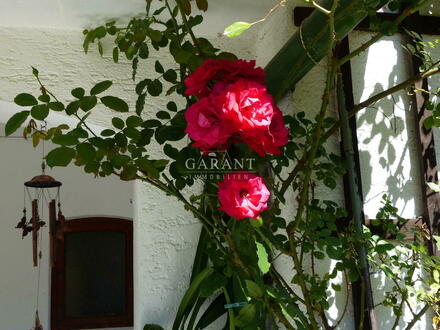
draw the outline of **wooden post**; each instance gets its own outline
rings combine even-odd
[[[39,226],[38,205],[38,199],[37,201],[36,199],[32,201],[32,217],[31,221],[32,225],[32,238],[33,258],[33,263],[34,267],[38,267],[38,232]]]

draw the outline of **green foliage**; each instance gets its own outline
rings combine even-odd
[[[8,121],[5,126],[5,132],[6,136],[8,136],[14,133],[27,119],[30,113],[30,111],[22,111],[13,115]]]
[[[229,37],[232,38],[238,36],[251,27],[252,25],[251,23],[243,22],[236,22],[229,26],[224,30],[224,34]]]
[[[38,98],[25,92],[16,96],[15,103],[29,108],[14,115],[6,124],[5,131],[9,136],[32,117],[23,133],[26,138],[31,136],[35,147],[43,139],[58,145],[45,156],[48,166],[67,166],[72,163],[83,168],[85,172],[102,177],[116,175],[122,180],[141,180],[178,199],[203,225],[192,271],[190,284],[181,301],[172,329],[204,329],[223,316],[227,315],[225,327],[232,329],[265,329],[267,323],[282,323],[286,328],[313,329],[316,316],[325,314],[332,304],[330,296],[345,293],[347,284],[362,279],[358,248],[360,244],[367,248],[369,261],[375,270],[394,283],[393,290],[384,293],[381,305],[390,307],[396,315],[401,315],[401,305],[411,299],[434,306],[440,295],[438,258],[428,255],[422,231],[415,230],[412,241],[405,241],[401,231],[406,222],[388,199],[364,233],[358,233],[350,224],[345,209],[333,201],[315,198],[315,186],[319,185],[331,194],[346,170],[345,160],[325,148],[324,131],[331,129],[338,119],[324,113],[313,117],[305,110],[284,117],[290,133],[289,142],[279,155],[260,157],[244,144],[235,144],[227,152],[255,159],[255,172],[263,174],[272,194],[271,207],[257,219],[236,220],[226,217],[216,197],[218,178],[207,178],[203,191],[186,198],[187,187],[194,185],[194,178],[189,177],[185,163],[189,159],[199,160],[202,156],[198,149],[182,141],[186,136],[185,110],[197,99],[185,95],[184,81],[206,58],[235,59],[235,55],[222,52],[205,39],[196,37],[192,29],[203,22],[203,17],[189,15],[195,5],[202,10],[207,10],[207,0],[178,0],[175,8],[166,2],[158,2],[158,8],[151,13],[151,0],[147,0],[145,17],[132,18],[126,26],[119,26],[113,21],[84,32],[84,51],[88,52],[94,43],[100,55],[110,51],[115,64],[124,56],[131,64],[136,96],[135,109],[130,109],[126,101],[112,94],[110,79],[97,82],[92,88],[76,87],[71,90],[74,101],[64,103],[43,85],[40,74],[36,68],[31,69],[40,86]],[[345,21],[341,19],[352,5],[344,0],[336,18],[342,32],[370,12],[375,29],[384,34],[394,34],[397,28],[393,23],[377,21],[374,8],[379,1],[369,1]],[[87,124],[87,119],[97,106],[113,112],[110,127],[95,133]],[[79,119],[77,126],[62,125],[47,129],[39,127],[39,122],[47,118],[51,109]],[[436,63],[425,49],[432,45],[420,39],[415,46],[406,46],[424,59],[426,70]],[[435,102],[438,92],[425,105],[434,114],[425,121],[425,128],[440,126],[440,108]],[[277,272],[276,260],[280,255],[292,259],[295,271],[285,278]],[[299,207],[294,218],[285,215],[280,204],[291,205],[285,194],[288,189],[294,191]],[[237,22],[224,31],[230,37],[238,35],[250,27],[251,23]],[[295,70],[295,80],[312,66],[299,60],[294,66],[281,66],[281,70]],[[315,264],[324,259],[333,259],[332,268],[322,272],[315,271]],[[175,61],[171,66],[157,57],[156,51],[168,51]],[[173,96],[166,104],[152,109],[145,105],[163,104],[151,98]],[[150,76],[140,77],[139,65],[150,65]],[[418,267],[432,275],[422,279],[414,275]],[[103,38],[111,38],[114,44],[110,50],[103,49]],[[271,65],[267,71],[270,81],[277,80],[277,75]],[[320,53],[328,52],[328,41],[316,46]],[[164,154],[152,157],[152,143]],[[144,330],[160,330],[160,325],[147,324]],[[210,159],[219,161],[223,153],[213,152]],[[301,296],[292,291],[291,284],[301,288]],[[389,6],[397,8],[403,2],[394,0]],[[287,87],[282,85],[278,91],[284,92]],[[437,190],[433,183],[428,183],[432,190]],[[321,13],[320,23],[326,23]]]

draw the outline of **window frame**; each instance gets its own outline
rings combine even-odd
[[[131,220],[107,217],[87,217],[68,220],[58,229],[54,239],[56,248],[54,264],[51,271],[51,329],[56,330],[125,327],[133,326],[133,224]],[[97,232],[95,231],[110,232],[120,232],[125,234],[126,241],[125,258],[126,263],[125,267],[126,273],[126,310],[124,314],[119,316],[91,317],[85,318],[70,318],[65,315],[65,234],[83,232]]]

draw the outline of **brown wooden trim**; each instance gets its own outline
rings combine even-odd
[[[423,16],[416,13],[406,18],[399,27],[399,31],[402,32],[404,27],[410,30],[415,31],[421,34],[434,35],[440,35],[440,17],[430,16]],[[309,7],[296,7],[294,10],[294,23],[297,27],[313,12],[313,8]],[[377,13],[377,15],[381,21],[393,21],[397,18],[398,14],[390,13]],[[367,16],[354,30],[368,31],[372,31],[370,27],[370,21]]]
[[[57,238],[57,256],[55,265],[52,269],[51,300],[51,330],[81,329],[123,327],[133,326],[133,226],[132,221],[123,219],[102,217],[92,217],[90,218],[83,218],[65,221],[62,227],[62,233],[58,233]],[[127,272],[126,281],[126,303],[127,309],[125,314],[120,316],[91,318],[67,318],[64,314],[65,308],[64,299],[65,285],[64,281],[65,275],[65,257],[64,253],[65,249],[64,236],[67,233],[82,232],[90,232],[92,231],[108,231],[123,232],[126,236],[126,268]]]

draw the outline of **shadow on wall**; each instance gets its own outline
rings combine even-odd
[[[381,206],[382,195],[386,194],[391,201],[399,210],[399,214],[405,218],[414,218],[421,214],[422,204],[420,186],[420,174],[417,159],[416,138],[417,130],[411,109],[411,98],[406,91],[402,91],[369,107],[360,112],[357,117],[357,130],[364,202],[364,211],[366,218],[375,218],[377,212]],[[354,59],[352,65],[355,103],[358,103],[403,81],[411,76],[411,68],[408,59],[409,55],[402,46],[402,40],[400,36],[386,38],[373,46],[363,55]],[[385,293],[393,291],[393,283],[381,274],[372,270],[372,282],[374,290],[374,304],[380,304],[385,297]],[[378,305],[376,310],[379,329],[388,329],[392,327],[395,317],[391,310]],[[371,37],[366,33],[355,32],[351,39],[352,49],[363,43]],[[430,324],[428,317],[424,318],[422,327],[429,328]],[[404,316],[399,323],[402,327],[405,323],[405,315],[412,316],[404,309]]]
[[[399,210],[402,217],[413,218],[419,215],[421,211],[421,194],[419,185],[420,179],[417,159],[415,139],[416,129],[411,110],[411,98],[403,91],[387,98],[360,112],[357,117],[359,150],[362,176],[362,186],[365,206],[364,210],[368,218],[374,218],[380,206],[380,202],[383,194],[387,194],[389,198]],[[385,39],[372,47],[365,55],[357,58],[353,61],[353,78],[355,103],[366,99],[408,78],[410,74],[407,58],[408,54],[402,47],[400,36]],[[369,38],[367,33],[356,33],[352,39],[352,48]]]

